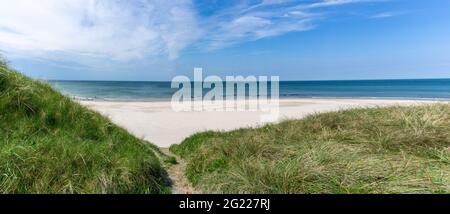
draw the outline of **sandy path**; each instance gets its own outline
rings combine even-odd
[[[173,144],[179,143],[187,137],[199,131],[212,130],[230,130],[243,127],[263,125],[260,121],[260,116],[264,112],[175,112],[172,110],[170,102],[111,102],[89,101],[79,101],[84,105],[99,112],[108,117],[114,122],[123,127],[135,135],[153,143],[160,147],[166,148]],[[280,100],[280,120],[291,118],[301,118],[309,114],[320,112],[325,112],[358,107],[390,106],[391,105],[409,105],[425,103],[431,103],[431,101],[391,100],[382,100],[342,99],[288,99],[284,100]]]
[[[167,149],[168,148],[162,148],[161,151],[168,155],[172,156],[177,157],[177,164],[171,165],[165,168],[169,176],[171,182],[172,194],[197,194],[201,193],[201,192],[195,189],[188,180],[184,173],[186,168],[186,163],[183,159],[178,157]]]

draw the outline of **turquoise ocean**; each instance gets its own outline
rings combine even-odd
[[[407,80],[363,80],[341,81],[280,81],[279,86],[279,98],[339,98],[404,99],[421,99],[444,100],[450,100],[450,79],[409,79]],[[111,81],[49,81],[51,85],[65,94],[78,99],[92,100],[119,101],[155,101],[170,100],[172,96],[178,89],[173,89],[170,82],[145,82]],[[205,89],[204,94],[209,90]]]

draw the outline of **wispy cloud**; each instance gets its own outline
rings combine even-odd
[[[312,21],[322,16],[318,13],[303,11],[289,7],[282,7],[279,5],[292,1],[288,1],[272,1],[268,3],[263,2],[256,8],[250,5],[239,13],[234,13],[235,9],[232,10],[211,18],[208,22],[214,22],[214,25],[206,24],[205,27],[210,33],[202,43],[208,49],[216,49],[243,42],[256,40],[268,37],[272,37],[291,32],[302,31],[313,29],[315,24]]]
[[[357,3],[371,2],[380,1],[387,1],[385,0],[325,0],[323,1],[319,1],[314,3],[306,4],[299,5],[299,7],[306,8],[321,8],[326,7],[343,5]]]
[[[178,57],[181,51],[191,46],[202,49],[213,50],[223,48],[231,45],[280,35],[292,32],[306,31],[316,28],[316,21],[324,17],[323,11],[317,12],[317,8],[325,8],[340,5],[373,1],[378,0],[318,0],[314,1],[294,0],[282,0],[236,1],[230,6],[215,11],[209,15],[200,15],[192,0],[172,0],[168,1],[154,0],[138,0],[134,1],[118,0],[111,1],[97,0],[36,0],[0,0],[0,49],[16,55],[53,57],[57,55],[78,58],[89,58],[85,61],[92,61],[92,58],[125,61],[132,59],[148,58],[152,56],[166,56],[171,59]],[[379,18],[397,15],[385,13],[373,17]]]
[[[255,4],[247,4],[243,3],[230,10],[226,10],[216,17],[212,18],[217,25],[208,25],[208,29],[209,35],[204,42],[207,49],[217,49],[238,43],[276,36],[291,32],[295,32],[313,30],[316,26],[315,21],[324,17],[323,13],[314,10],[320,8],[325,8],[342,5],[367,2],[384,1],[386,0],[319,0],[315,1],[293,0],[263,0]],[[238,14],[234,11],[240,11]]]
[[[370,17],[370,18],[374,19],[378,19],[394,17],[404,15],[408,13],[409,12],[403,11],[387,11],[389,12],[384,12],[376,14]]]

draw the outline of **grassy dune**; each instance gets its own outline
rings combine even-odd
[[[194,135],[179,145],[172,146],[171,150],[187,161],[186,175],[193,185],[205,192],[230,193],[450,193],[450,105],[439,104],[419,107],[398,107],[352,110],[313,115],[301,120],[286,121],[279,124],[252,129],[244,129],[228,132],[207,132]]]
[[[156,155],[154,147],[136,138],[98,114],[83,107],[55,91],[47,84],[31,80],[16,72],[9,69],[2,61],[0,67],[0,193],[166,193],[170,190],[165,186],[165,174]]]

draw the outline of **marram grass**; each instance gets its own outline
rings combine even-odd
[[[158,159],[155,155],[155,147],[137,139],[102,116],[79,105],[54,90],[47,84],[29,79],[15,71],[10,70],[4,63],[0,61],[0,193],[166,193],[170,191],[166,184],[166,175]]]
[[[225,193],[450,193],[450,105],[437,104],[424,106],[345,110],[337,112],[313,115],[301,120],[293,120],[251,129],[241,129],[229,132],[207,132],[196,134],[188,138],[180,145],[171,146],[171,150],[187,161],[186,175],[193,185],[204,192]],[[162,155],[156,147],[139,140],[100,115],[81,106],[55,91],[47,84],[31,80],[8,68],[4,63],[0,62],[0,193],[169,193],[166,183],[166,174],[157,157]]]
[[[173,145],[170,149],[187,161],[186,175],[195,187],[205,192],[226,193],[450,193],[450,105],[437,104],[422,106],[347,110],[343,111],[313,115],[301,120],[292,120],[259,128],[241,129],[229,132],[208,132],[196,134],[187,139],[180,145]]]

